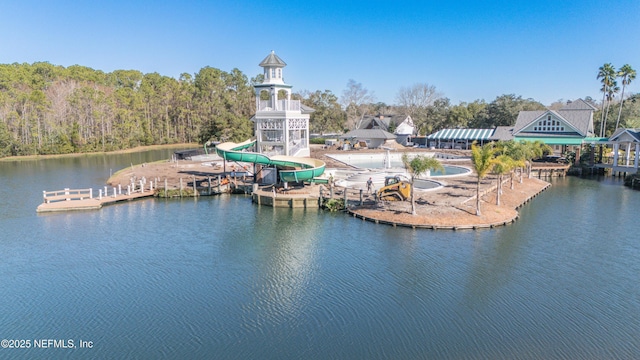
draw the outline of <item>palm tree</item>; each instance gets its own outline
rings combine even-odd
[[[604,129],[606,125],[606,120],[605,107],[607,94],[610,86],[612,86],[615,80],[616,72],[612,64],[611,63],[607,63],[600,67],[598,72],[597,79],[601,79],[602,86],[601,91],[603,92],[602,113],[600,134],[600,138],[604,136]]]
[[[514,168],[519,169],[519,178],[521,184],[523,181],[523,168],[526,167],[525,148],[525,144],[511,140],[505,143],[505,147],[503,153],[511,158],[514,164]],[[513,180],[514,170],[511,173],[511,189],[515,188]]]
[[[435,171],[436,170],[444,171],[444,168],[440,162],[440,161],[434,158],[420,155],[414,157],[410,159],[406,153],[402,155],[402,161],[405,167],[411,176],[411,203],[412,215],[416,215],[416,212],[414,196],[414,187],[415,179],[426,173],[427,171],[431,170]]]
[[[539,140],[532,142],[522,142],[524,149],[525,159],[527,167],[528,178],[531,178],[532,166],[532,160],[543,156],[546,154],[552,153],[553,150],[550,146]]]
[[[492,172],[497,175],[496,198],[496,205],[500,206],[500,200],[502,193],[502,184],[504,175],[511,172],[515,166],[514,161],[508,155],[502,154],[493,159],[494,165],[492,169]]]
[[[495,149],[493,143],[489,143],[479,147],[475,141],[472,145],[472,163],[477,175],[477,183],[476,206],[476,215],[481,216],[480,203],[480,184],[483,178],[485,178],[492,168],[494,164]]]
[[[624,101],[624,95],[625,87],[631,83],[636,77],[636,72],[629,64],[625,64],[620,68],[618,72],[618,76],[622,78],[622,90],[619,111],[616,123],[616,129],[618,129],[622,110]]]
[[[617,81],[614,80],[612,84],[609,87],[606,93],[607,104],[605,118],[604,127],[604,131],[603,136],[606,136],[606,130],[607,132],[606,125],[609,111],[612,100],[615,98],[615,94],[619,92],[620,90],[619,86],[617,86]]]

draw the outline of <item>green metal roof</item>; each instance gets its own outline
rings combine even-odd
[[[585,138],[579,137],[520,137],[516,136],[515,139],[517,141],[530,141],[532,142],[536,141],[540,141],[548,145],[581,145],[584,139]]]

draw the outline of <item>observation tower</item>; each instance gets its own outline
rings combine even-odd
[[[291,100],[291,85],[285,84],[283,76],[283,69],[287,64],[272,51],[259,65],[263,68],[263,83],[254,85],[256,100],[256,112],[253,118],[255,125],[256,151],[268,156],[281,155],[303,157],[310,157],[309,134],[309,124],[310,114],[314,109],[302,105],[299,100]]]

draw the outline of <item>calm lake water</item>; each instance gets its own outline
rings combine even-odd
[[[309,210],[275,209],[253,205],[248,197],[240,195],[178,200],[146,200],[109,206],[97,211],[39,215],[35,211],[44,190],[103,185],[110,172],[137,163],[170,157],[168,151],[128,155],[91,156],[40,161],[0,162],[0,339],[31,340],[31,349],[0,348],[0,358],[279,359],[640,359],[640,227],[640,192],[628,190],[617,179],[589,180],[571,177],[554,181],[552,187],[521,209],[521,219],[513,225],[492,230],[455,232],[406,229],[377,225],[338,214]],[[35,339],[72,340],[76,348],[33,348]],[[80,348],[80,340],[92,342],[93,348]]]

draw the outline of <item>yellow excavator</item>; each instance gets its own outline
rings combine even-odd
[[[408,181],[402,179],[398,174],[394,176],[387,176],[385,179],[385,185],[377,191],[376,195],[379,200],[390,201],[404,201],[410,199],[411,189],[411,183]]]

